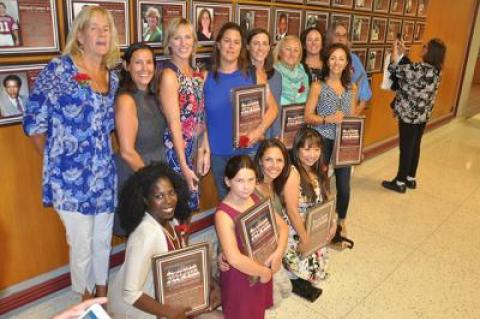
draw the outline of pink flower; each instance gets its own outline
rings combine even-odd
[[[242,135],[241,137],[240,135],[239,142],[239,146],[240,148],[244,148],[248,147],[248,145],[250,141],[248,136],[244,135]]]
[[[299,89],[298,88],[298,93],[303,93],[305,91],[305,87],[303,83],[302,83]]]

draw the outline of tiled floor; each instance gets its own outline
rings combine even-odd
[[[470,117],[480,113],[480,84],[472,84],[468,102],[468,106],[466,114],[467,117]]]
[[[480,272],[480,232],[480,115],[466,120],[458,119],[426,135],[424,139],[418,177],[418,189],[404,194],[393,193],[380,187],[381,180],[392,178],[396,170],[398,153],[396,149],[365,162],[355,169],[352,185],[352,194],[348,226],[349,236],[355,240],[355,249],[341,252],[331,250],[329,269],[330,276],[322,285],[324,291],[322,296],[313,304],[294,296],[282,302],[281,306],[268,314],[268,318],[288,319],[335,318],[480,318]],[[69,291],[64,291],[17,314],[14,318],[48,318],[54,313],[76,300]]]

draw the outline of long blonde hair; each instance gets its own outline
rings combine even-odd
[[[107,18],[111,36],[108,53],[103,57],[102,62],[108,69],[119,63],[120,54],[118,36],[113,17],[109,11],[102,7],[91,5],[83,8],[73,22],[72,30],[70,32],[67,38],[67,42],[62,54],[66,55],[69,54],[76,57],[82,56],[84,53],[82,46],[78,40],[78,34],[87,28],[94,14],[98,14]]]
[[[170,49],[168,45],[171,38],[177,33],[180,26],[184,26],[190,29],[191,34],[194,40],[192,54],[193,55],[195,54],[198,42],[197,38],[196,33],[193,26],[189,21],[184,18],[174,18],[169,21],[166,31],[163,44],[164,46],[164,52],[169,55],[170,55]]]

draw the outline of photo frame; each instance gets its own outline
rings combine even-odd
[[[324,6],[330,6],[330,0],[306,0],[306,3],[309,4]]]
[[[355,0],[331,0],[331,6],[334,7],[348,9],[352,9],[353,7],[353,1]]]
[[[255,28],[262,28],[266,30],[270,30],[270,24],[271,12],[269,7],[244,5],[240,4],[241,5],[237,5],[236,16],[236,21],[240,26],[243,31],[247,34],[251,30]]]
[[[418,8],[418,0],[405,0],[405,10],[404,15],[407,16],[416,16]]]
[[[196,30],[198,41],[200,45],[213,45],[215,42],[215,38],[221,28],[226,22],[233,21],[232,8],[232,4],[213,3],[193,1],[192,5],[191,20]],[[209,16],[210,20],[210,24],[205,31],[201,30],[201,19],[200,15],[205,17]]]
[[[390,3],[390,14],[399,15],[403,15],[405,4],[405,0],[391,0]]]
[[[295,9],[277,8],[275,11],[275,19],[273,28],[272,33],[274,38],[274,42],[277,42],[287,35],[293,35],[300,36],[302,25],[302,11]]]
[[[420,43],[423,41],[426,25],[426,23],[417,21],[416,23],[415,21],[415,28],[413,38],[413,42],[416,43]]]
[[[388,13],[389,11],[390,4],[390,0],[374,0],[373,3],[373,12],[380,13]]]
[[[60,52],[57,10],[55,0],[46,0],[42,1],[32,0],[1,0],[6,7],[6,13],[2,18],[3,31],[0,40],[0,54],[30,53],[53,52]]]
[[[233,118],[233,148],[246,148],[249,141],[245,141],[244,139],[248,133],[260,125],[266,108],[266,86],[265,84],[255,85],[237,88],[232,90]]]
[[[370,22],[371,18],[368,16],[359,16],[355,15],[354,17],[353,15],[353,22],[352,26],[351,39],[352,43],[356,44],[361,43],[366,43],[369,41],[370,29]]]
[[[402,20],[398,19],[394,19],[390,18],[388,22],[388,26],[386,36],[386,43],[392,43],[396,40],[398,35],[402,36],[401,35],[402,29]]]
[[[354,8],[355,10],[364,11],[372,11],[373,5],[373,0],[355,0],[354,3]]]
[[[347,34],[349,34],[351,25],[351,16],[348,14],[343,14],[334,12],[330,14],[330,24],[331,26],[340,24],[342,25],[346,28],[347,32]]]
[[[304,120],[305,104],[292,104],[288,105],[282,106],[281,121],[281,130],[280,139],[287,149],[292,149],[294,139],[298,130],[304,126]]]
[[[427,11],[429,3],[429,0],[418,0],[417,12],[417,16],[420,17],[426,17],[427,15]]]
[[[408,21],[404,20],[402,26],[402,36],[405,43],[412,43],[414,39],[414,35],[415,23],[414,21]]]
[[[0,125],[18,123],[22,122],[26,104],[28,100],[30,93],[33,88],[36,79],[46,65],[47,64],[36,64],[32,65],[17,65],[5,67],[0,67]]]
[[[201,243],[192,245],[152,257],[152,271],[154,276],[155,298],[159,303],[180,306],[188,306],[192,309],[185,314],[189,316],[201,313],[208,309],[210,304],[210,287],[211,277],[209,257],[209,247],[208,243]]]
[[[335,213],[335,200],[332,199],[308,209],[307,209],[305,221],[305,229],[309,238],[311,243],[310,248],[308,251],[301,253],[304,258],[314,253],[320,249],[328,245],[330,241],[330,226]]]
[[[355,53],[359,58],[363,66],[366,67],[367,48],[352,48],[351,51],[354,55]]]
[[[298,3],[303,4],[303,0],[276,0],[277,3],[283,2],[290,3]]]
[[[382,71],[384,48],[368,48],[367,55],[366,67],[366,71],[369,73],[380,72]]]
[[[68,29],[71,29],[74,19],[84,6],[91,6],[91,5],[104,7],[105,9],[109,10],[113,17],[118,33],[119,43],[121,48],[126,48],[130,43],[130,29],[129,8],[127,0],[66,0],[67,15],[68,25]]]
[[[137,40],[140,41],[146,42],[153,47],[162,47],[165,34],[169,22],[172,18],[181,17],[186,18],[186,3],[182,1],[152,0],[140,0],[135,4],[137,5],[136,10],[137,14],[136,18],[137,34]]]
[[[355,117],[345,117],[344,118],[341,124],[336,125],[336,133],[333,151],[333,156],[332,160],[334,167],[340,167],[344,166],[357,165],[361,163],[363,155],[363,140],[365,124],[365,117],[361,116]]]
[[[328,29],[329,25],[329,14],[328,12],[318,11],[306,11],[305,14],[305,29],[307,29],[311,27],[316,27],[320,30],[322,34],[325,34]]]
[[[385,18],[373,17],[372,20],[370,35],[370,43],[375,44],[384,43],[386,38],[387,28],[387,19]]]
[[[210,52],[202,52],[204,53],[199,53],[195,55],[195,58],[193,62],[193,66],[197,68],[202,71],[206,71],[209,70],[209,66],[211,65],[211,58],[212,56]]]

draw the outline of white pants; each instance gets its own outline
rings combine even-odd
[[[86,291],[93,292],[95,285],[107,285],[113,221],[114,213],[105,213],[94,215],[86,215],[76,212],[63,211],[59,210],[58,213],[65,227],[66,231],[67,242],[69,246],[71,279],[73,291],[82,294]]]

